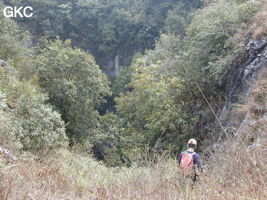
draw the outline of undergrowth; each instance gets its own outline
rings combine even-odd
[[[266,186],[267,180],[267,138],[267,125],[266,108],[267,96],[266,92],[267,74],[266,69],[260,81],[252,88],[251,94],[246,103],[234,112],[247,112],[245,119],[233,137],[219,144],[218,150],[212,154],[210,158],[204,161],[205,170],[194,185],[189,179],[185,179],[180,176],[176,161],[174,159],[161,157],[157,162],[147,162],[145,166],[141,167],[136,165],[129,168],[125,167],[109,168],[89,157],[70,150],[62,149],[51,152],[41,158],[34,159],[31,154],[22,154],[18,155],[19,159],[13,163],[8,163],[6,158],[1,157],[0,173],[1,177],[0,182],[0,199],[6,200],[21,199],[38,199],[47,200],[66,199],[84,200],[92,199],[96,200],[109,199],[135,199],[148,200],[152,199],[187,200],[199,199],[212,200],[220,199],[229,200],[246,200],[262,200],[267,199],[267,190]]]

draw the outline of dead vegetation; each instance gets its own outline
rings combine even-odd
[[[265,36],[267,36],[267,1],[262,1],[262,6],[261,11],[256,14],[251,21],[249,28],[249,32],[252,34],[252,38],[255,39],[259,39]]]
[[[260,81],[252,89],[251,94],[247,101],[243,106],[239,108],[242,113],[247,112],[245,119],[237,131],[233,140],[227,140],[221,144],[216,152],[212,154],[209,160],[205,161],[206,171],[200,178],[196,184],[192,185],[192,182],[179,176],[177,165],[175,160],[162,158],[160,161],[152,165],[148,163],[148,167],[114,168],[108,168],[90,158],[66,150],[62,150],[52,153],[41,159],[29,159],[32,155],[21,155],[18,161],[14,163],[5,164],[1,164],[0,195],[0,199],[7,200],[13,200],[17,199],[22,200],[52,200],[74,200],[79,199],[83,200],[122,199],[159,200],[164,199],[175,200],[192,200],[196,199],[215,200],[230,200],[245,199],[262,200],[267,199],[267,189],[266,185],[267,181],[267,127],[266,106],[267,96],[266,92],[267,84],[267,70],[265,70]]]

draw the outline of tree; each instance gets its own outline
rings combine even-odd
[[[144,149],[147,145],[153,148],[163,150],[169,149],[174,150],[177,146],[178,141],[182,139],[191,125],[196,119],[183,111],[182,105],[176,104],[175,99],[176,96],[182,86],[183,80],[164,72],[165,68],[160,59],[150,64],[150,61],[146,62],[146,57],[143,58],[139,58],[133,65],[133,76],[130,85],[133,91],[127,91],[119,97],[115,99],[117,104],[117,114],[122,122],[125,130],[122,136],[125,140],[132,142],[132,146],[125,144],[124,152],[130,156],[133,152],[137,155],[142,153]],[[169,137],[168,142],[164,140]]]
[[[70,46],[70,41],[63,42],[59,40],[55,40],[54,42],[45,42],[42,47],[39,55],[36,60],[36,64],[38,68],[38,72],[39,82],[42,88],[48,93],[51,104],[55,106],[59,110],[62,115],[62,117],[67,124],[67,130],[70,136],[78,141],[82,141],[84,137],[92,136],[93,130],[96,126],[98,118],[98,108],[104,101],[104,97],[110,94],[107,78],[101,71],[99,67],[95,62],[93,57],[82,50],[74,49]]]
[[[166,149],[176,151],[182,147],[185,140],[189,137],[203,138],[203,133],[208,134],[209,128],[204,124],[212,124],[214,119],[213,115],[207,106],[196,85],[195,82],[199,83],[202,89],[207,96],[212,105],[216,105],[217,109],[224,103],[223,96],[228,73],[237,63],[241,63],[244,55],[244,45],[245,37],[241,28],[246,26],[248,15],[252,16],[258,8],[258,4],[249,2],[239,2],[219,1],[208,6],[198,11],[193,17],[192,21],[186,30],[185,36],[180,38],[176,35],[170,35],[163,34],[157,43],[154,50],[147,51],[145,55],[133,62],[132,67],[133,72],[129,85],[130,91],[126,91],[116,98],[117,107],[117,114],[125,129],[121,136],[133,142],[129,147],[130,142],[124,145],[128,155],[133,152],[143,152],[146,146],[162,150]],[[249,15],[246,9],[250,10]]]
[[[107,74],[109,71],[108,67],[117,55],[120,55],[120,65],[126,66],[130,65],[132,56],[137,52],[143,53],[146,49],[150,49],[154,48],[155,40],[159,38],[161,32],[168,30],[174,32],[183,32],[185,24],[181,24],[178,28],[183,30],[176,30],[176,19],[183,23],[182,18],[186,19],[186,23],[189,21],[188,16],[193,10],[201,5],[200,0],[194,0],[189,2],[186,0],[173,1],[175,0],[156,1],[146,0],[126,0],[122,1],[114,0],[105,1],[97,0],[81,0],[77,1],[69,0],[31,0],[25,1],[14,0],[10,1],[5,1],[6,4],[32,6],[35,14],[31,18],[23,19],[15,19],[34,35],[35,41],[44,36],[50,39],[55,39],[58,35],[61,40],[71,39],[73,45],[89,52],[94,56],[97,62]],[[169,12],[174,14],[168,14]]]

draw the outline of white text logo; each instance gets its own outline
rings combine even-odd
[[[11,7],[12,6],[8,6],[4,8],[3,12],[5,17],[10,18],[14,18],[19,17],[24,18],[22,17],[29,18],[33,16],[33,8],[29,6],[24,7],[20,6],[22,7],[15,7],[17,6]]]

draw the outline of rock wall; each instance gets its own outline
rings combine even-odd
[[[232,71],[231,74],[232,74],[228,85],[227,84],[226,97],[226,103],[224,109],[225,110],[227,110],[232,103],[236,103],[239,99],[240,94],[249,93],[250,86],[257,81],[259,73],[262,68],[266,67],[267,63],[267,38],[260,40],[251,40],[246,46],[247,56],[245,64]]]
[[[233,109],[235,103],[242,103],[244,99],[247,99],[251,93],[251,88],[258,80],[261,76],[262,71],[267,68],[267,37],[260,40],[250,40],[246,46],[246,56],[245,63],[242,65],[233,69],[230,73],[229,79],[225,95],[225,100],[226,98],[225,104],[223,108],[219,114],[219,118],[223,124],[226,128],[229,134],[234,134],[232,127],[236,127],[236,126],[240,125],[240,121],[236,118],[235,112],[231,112]],[[246,116],[241,123],[241,126],[246,123],[246,119],[248,119],[248,116]]]

